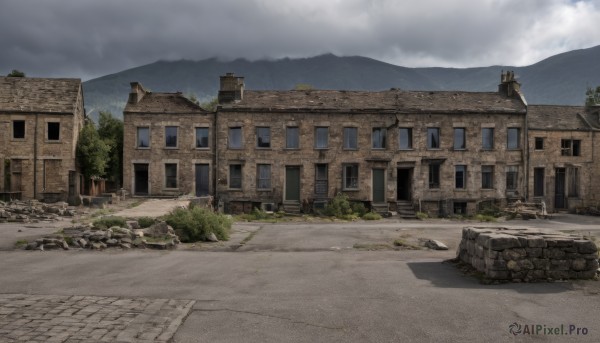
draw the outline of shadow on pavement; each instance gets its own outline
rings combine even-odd
[[[491,284],[489,285],[483,284],[474,276],[466,275],[456,268],[453,264],[441,261],[437,262],[428,261],[426,262],[408,262],[407,264],[417,279],[430,281],[433,286],[444,288],[486,289],[493,289],[512,290],[519,293],[536,294],[545,294],[560,293],[575,290],[571,282],[560,282],[548,283],[544,282],[536,283],[519,283]]]

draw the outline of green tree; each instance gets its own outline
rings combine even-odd
[[[24,72],[14,69],[6,76],[11,77],[24,77],[26,76]]]
[[[215,97],[210,100],[202,103],[199,105],[204,109],[210,111],[215,111],[217,107],[218,103],[218,99],[219,98]]]
[[[108,155],[110,148],[100,137],[93,122],[90,120],[86,120],[85,124],[80,132],[76,150],[76,154],[81,171],[86,179],[103,176],[107,165]]]
[[[124,126],[123,121],[116,118],[109,112],[100,111],[98,124],[99,122],[98,132],[99,136],[109,148],[107,166],[103,176],[115,183],[118,189],[122,184],[123,149],[123,144]]]
[[[595,88],[589,87],[588,88],[586,92],[586,104],[585,102],[586,107],[594,106],[596,105],[600,105],[600,86],[599,86]]]

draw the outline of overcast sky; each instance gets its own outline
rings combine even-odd
[[[330,52],[340,56],[362,55],[398,65],[413,67],[427,66],[464,67],[498,65],[529,65],[557,53],[600,45],[600,0],[275,0],[0,0],[0,74],[6,74],[13,69],[23,70],[28,76],[93,78],[161,60],[198,60],[213,57],[224,59],[246,58],[252,60],[265,58],[308,57]]]

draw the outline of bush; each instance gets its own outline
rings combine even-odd
[[[325,208],[323,212],[326,216],[341,218],[343,219],[344,216],[352,215],[353,211],[348,200],[348,196],[342,193],[337,194]]]
[[[151,226],[156,223],[156,219],[155,218],[147,217],[139,217],[137,221],[140,227],[143,228],[147,228]]]
[[[417,218],[421,220],[428,219],[429,217],[427,213],[421,212],[417,212],[416,215]]]
[[[381,215],[377,214],[379,213],[372,212],[371,212],[364,214],[362,217],[362,219],[367,220],[378,220],[382,219]]]
[[[477,214],[475,217],[475,219],[483,222],[496,222],[496,217],[495,217],[491,215]]]
[[[123,227],[123,228],[127,227],[126,221],[125,218],[117,216],[107,216],[96,220],[93,222],[93,226],[100,229],[106,229],[114,226]]]
[[[367,215],[368,211],[363,202],[353,202],[351,205],[352,211],[360,217],[363,217],[366,213]]]
[[[175,231],[182,242],[187,242],[206,241],[211,232],[220,240],[229,240],[229,233],[232,223],[232,219],[228,216],[213,212],[207,209],[199,207],[193,207],[188,209],[178,208],[173,211],[166,216],[165,220]]]
[[[478,212],[478,214],[480,214],[486,216],[498,217],[502,216],[502,211],[499,207],[492,203],[487,203],[482,206]]]

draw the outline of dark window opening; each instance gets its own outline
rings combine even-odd
[[[260,164],[256,167],[258,168],[257,173],[257,188],[260,189],[270,189],[271,187],[271,165],[269,164]]]
[[[229,130],[228,138],[229,144],[229,148],[234,149],[241,149],[242,147],[242,128],[240,127],[230,127]]]
[[[493,189],[494,185],[493,179],[494,171],[494,167],[492,166],[482,166],[482,173],[481,171],[482,179],[482,189]]]
[[[412,128],[400,128],[399,131],[399,148],[402,149],[412,149],[413,146],[412,141],[413,140],[412,135]]]
[[[270,140],[271,141],[270,127],[257,127],[256,131],[257,137],[257,147],[260,148],[270,148],[271,146]]]
[[[320,195],[328,195],[328,164],[315,164],[315,194]]]
[[[168,147],[173,147],[173,148],[177,147],[177,135],[178,127],[174,126],[169,126],[165,127],[165,146]]]
[[[137,130],[137,147],[140,148],[148,148],[149,146],[149,128],[147,127],[138,127]]]
[[[427,144],[429,149],[436,149],[440,148],[440,129],[438,128],[428,128],[427,131]]]
[[[344,149],[357,149],[358,146],[357,141],[357,128],[353,127],[345,127],[344,130]]]
[[[177,188],[177,164],[165,164],[165,187],[168,188]]]
[[[315,148],[320,149],[326,149],[328,146],[328,127],[316,127],[315,132]]]
[[[455,188],[459,189],[463,189],[466,188],[466,166],[464,165],[459,165],[455,166]]]
[[[509,190],[516,190],[518,185],[518,167],[516,166],[508,166],[506,170],[506,189]]]
[[[430,164],[429,167],[429,188],[431,188],[435,189],[440,188],[440,164]]]
[[[201,127],[203,128],[196,128],[196,148],[208,148],[209,146],[209,129],[205,127]]]
[[[543,168],[534,168],[534,196],[544,196],[544,187],[545,169]]]
[[[454,128],[454,150],[464,150],[466,147],[466,141],[465,128]]]
[[[298,149],[299,147],[299,131],[298,127],[287,127],[286,130],[286,148],[289,149]]]
[[[25,138],[25,121],[23,120],[17,120],[13,121],[13,138],[16,139],[21,139]]]
[[[230,183],[229,188],[236,189],[241,189],[242,187],[242,165],[236,164],[238,165],[230,165]]]
[[[350,165],[345,165],[343,169],[344,173],[343,177],[344,181],[344,189],[358,189],[358,165],[356,164],[348,164]]]
[[[386,136],[387,132],[386,128],[373,128],[372,131],[372,148],[375,149],[385,149],[386,147]]]
[[[60,140],[60,123],[56,122],[48,122],[47,124],[48,134],[47,139],[50,140]]]
[[[454,214],[463,215],[467,213],[467,203],[465,202],[454,202],[453,205],[453,212]]]
[[[535,140],[535,150],[543,150],[544,148],[544,138],[540,137],[536,137]]]
[[[564,156],[580,156],[581,142],[580,140],[562,139],[561,142],[561,155]]]
[[[494,149],[494,128],[483,128],[482,131],[482,149],[486,150],[490,150]]]
[[[516,149],[520,148],[520,129],[518,128],[508,128],[507,133],[507,148],[510,149]]]

